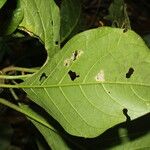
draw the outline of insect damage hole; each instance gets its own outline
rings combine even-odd
[[[40,77],[39,81],[43,82],[48,76],[47,77],[46,73],[42,73]]]
[[[104,72],[104,70],[100,70],[100,71],[95,77],[96,82],[97,81],[101,81],[101,82],[105,81]]]
[[[80,76],[76,74],[77,73],[70,70],[68,73],[72,81],[73,81],[77,78],[80,77]]]
[[[81,55],[82,53],[83,55],[83,51],[77,50],[75,51],[74,51],[71,57],[71,60],[74,61],[80,57]]]
[[[55,41],[55,45],[59,45],[59,41]]]
[[[130,116],[128,114],[128,109],[125,108],[122,110],[124,115],[125,115],[126,119],[126,122],[130,122],[131,120]]]
[[[81,56],[82,53],[83,55],[83,51],[78,50],[80,51],[77,50],[73,52],[70,58],[68,58],[64,60],[64,66],[68,67],[76,60]]]
[[[134,71],[134,70],[131,66],[126,74],[126,78],[130,78]]]

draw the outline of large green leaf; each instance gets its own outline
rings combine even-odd
[[[55,54],[56,50],[59,46],[59,29],[60,25],[59,10],[57,6],[53,0],[20,0],[21,6],[24,12],[24,18],[20,25],[20,28],[25,31],[29,33],[32,36],[36,36],[42,41],[49,53],[49,55],[51,55]]]
[[[130,116],[131,120],[150,112],[150,70],[149,72],[150,64],[150,53],[149,49],[141,38],[137,34],[130,30],[125,32],[121,29],[102,27],[102,28],[90,30],[77,35],[67,43],[61,51],[54,56],[52,60],[42,67],[40,71],[36,73],[30,78],[29,78],[19,87],[23,87],[33,101],[42,107],[59,122],[66,131],[73,135],[87,137],[94,137],[102,133],[109,128],[117,124],[126,120],[126,116]],[[122,110],[128,110],[126,115],[124,115]]]
[[[79,0],[63,0],[61,5],[61,9],[60,13],[61,17],[61,27],[60,31],[61,41],[64,41],[71,33],[75,28],[77,25],[79,21],[81,12],[81,1]]]

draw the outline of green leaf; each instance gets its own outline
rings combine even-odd
[[[77,25],[79,21],[81,12],[81,1],[79,0],[63,0],[61,6],[61,12],[60,10],[61,18],[61,27],[60,31],[61,41],[63,41],[70,35]]]
[[[30,106],[24,105],[22,104],[18,106],[13,104],[9,102],[4,99],[0,98],[0,104],[2,104],[11,108],[27,116],[26,117],[31,120],[31,121],[37,128],[45,138],[45,139],[50,147],[53,149],[61,148],[63,150],[67,150],[69,149],[67,145],[57,131],[50,125],[46,119],[29,107]]]
[[[8,0],[0,0],[0,10],[6,2]]]
[[[102,28],[90,30],[77,35],[66,44],[61,51],[54,56],[53,59],[43,66],[39,72],[34,74],[31,78],[29,78],[19,87],[24,87],[24,89],[32,100],[43,108],[54,118],[58,121],[67,132],[73,135],[85,137],[93,137],[97,136],[113,126],[126,120],[126,115],[123,114],[123,109],[127,109],[131,120],[141,116],[149,112],[150,110],[150,70],[149,72],[150,64],[150,53],[149,49],[141,38],[137,34],[130,30],[126,32],[121,29],[106,27],[102,27]]]
[[[131,29],[130,24],[130,22],[126,8],[126,3],[125,5],[124,0],[114,0],[111,4],[109,8],[109,15],[108,15],[104,18],[111,20],[112,22],[112,27],[117,27],[122,28]]]
[[[23,18],[23,11],[21,10],[19,1],[8,1],[5,6],[6,7],[4,7],[1,9],[0,20],[1,18],[0,23],[0,27],[1,29],[0,34],[1,36],[6,35],[12,34],[18,27]]]
[[[60,150],[58,149],[65,150],[69,150],[69,148],[62,138],[58,133],[56,133],[45,127],[39,123],[33,120],[32,121],[33,125],[34,124],[44,137],[48,144],[51,148],[53,150]]]
[[[21,6],[24,12],[24,16],[23,20],[20,25],[20,28],[25,31],[29,33],[31,36],[35,36],[39,38],[43,43],[45,46],[46,50],[48,50],[49,55],[51,55],[55,54],[57,48],[58,50],[59,46],[59,35],[60,21],[59,10],[57,6],[54,2],[53,0],[30,0],[20,0]]]
[[[51,148],[53,150],[61,149],[62,150],[67,150],[69,149],[67,145],[59,134],[56,130],[54,131],[53,131],[49,128],[45,126],[35,119],[29,118],[31,121],[36,127],[44,137],[46,141]],[[30,113],[32,116],[36,116],[33,118],[39,118],[37,119],[42,121],[40,122],[48,122],[45,119],[32,109],[29,107],[25,105],[21,105],[20,108],[26,112]]]

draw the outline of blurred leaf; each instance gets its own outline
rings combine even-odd
[[[0,10],[6,2],[8,0],[0,0]]]
[[[122,28],[131,29],[130,24],[129,18],[127,12],[126,7],[126,3],[125,5],[124,0],[113,0],[113,1],[110,6],[109,9],[109,15],[105,17],[107,19],[112,21],[112,27],[117,27]]]
[[[61,5],[61,9],[60,13],[61,17],[61,31],[60,29],[61,42],[63,42],[72,32],[78,24],[79,20],[80,22],[81,6],[81,1],[79,0],[63,0]]]
[[[1,9],[0,16],[0,26],[1,30],[0,32],[1,36],[6,35],[12,34],[18,27],[20,23],[23,18],[23,11],[21,10],[19,1],[15,0],[11,1],[8,1],[3,9]]]
[[[146,35],[142,38],[145,40],[145,41],[148,47],[150,48],[150,34]]]

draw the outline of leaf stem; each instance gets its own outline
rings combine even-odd
[[[4,74],[5,73],[11,71],[15,71],[28,72],[33,73],[38,71],[38,69],[32,68],[26,68],[18,67],[11,66],[7,67],[1,70]]]
[[[25,75],[0,75],[0,79],[10,79],[8,80],[13,79],[24,79],[32,76],[34,74],[27,74]]]

